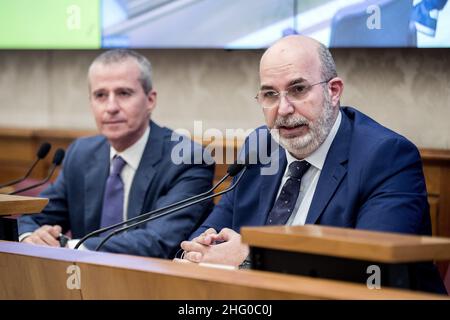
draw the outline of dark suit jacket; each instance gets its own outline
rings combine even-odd
[[[349,107],[341,108],[342,120],[334,140],[328,152],[313,198],[305,224],[316,224],[352,228],[424,235],[431,235],[431,227],[427,194],[420,155],[416,147],[405,138],[384,127],[355,109]],[[269,212],[273,206],[287,163],[284,149],[277,145],[268,135],[260,134],[260,130],[267,132],[267,128],[263,127],[256,130],[257,149],[264,141],[279,153],[272,153],[271,163],[265,165],[259,164],[250,166],[236,189],[225,195],[202,225],[190,238],[194,238],[209,227],[219,230],[225,227],[231,228],[238,232],[242,226],[260,226],[265,224]],[[279,170],[273,175],[261,175],[261,168],[275,165],[279,165]],[[430,284],[429,291],[440,291],[435,282]],[[256,148],[248,144],[248,138],[245,145],[250,152]],[[426,290],[427,284],[419,285]]]
[[[53,225],[61,225],[64,231],[71,230],[73,238],[80,238],[100,227],[103,194],[110,166],[110,145],[104,136],[77,139],[69,148],[61,171],[55,183],[40,195],[50,199],[49,203],[41,214],[20,217],[19,223],[19,234],[33,231],[44,224]],[[180,146],[188,147],[183,155],[185,159],[192,160],[194,153],[202,150],[200,146],[187,139],[183,140],[184,144],[180,145],[178,141],[171,141],[172,131],[150,122],[150,135],[139,166],[135,174],[129,194],[128,209],[128,219],[208,190],[211,186],[214,173],[214,165],[198,164],[174,164],[171,159],[171,153],[176,145],[181,150]],[[198,227],[212,207],[212,202],[206,202],[152,221],[137,229],[114,236],[102,247],[104,251],[166,258],[173,257],[181,241],[185,240],[193,230]],[[94,249],[99,243],[102,237],[95,237],[84,242],[87,248]]]

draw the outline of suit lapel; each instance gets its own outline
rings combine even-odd
[[[348,155],[350,143],[349,138],[351,135],[351,127],[347,117],[342,111],[342,121],[340,127],[330,148],[327,155],[312,201],[305,224],[312,224],[316,223],[322,213],[332,197],[347,172],[347,168],[346,164],[348,160]]]
[[[156,173],[155,164],[161,159],[164,145],[164,130],[153,122],[151,120],[150,125],[150,134],[143,154],[139,165],[134,177],[129,195],[128,204],[128,219],[138,216],[142,213],[143,208],[147,191],[154,178]]]
[[[110,161],[109,157],[110,151],[110,147],[105,138],[105,140],[97,150],[91,160],[87,165],[87,170],[85,174],[85,195],[84,193],[85,204],[84,221],[86,233],[90,232],[98,228],[100,224],[102,203],[103,201],[103,195],[107,177],[109,173]]]

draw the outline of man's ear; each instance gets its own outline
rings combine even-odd
[[[344,84],[342,79],[338,77],[336,77],[331,80],[330,80],[328,88],[329,92],[330,99],[333,106],[339,105],[338,104],[343,93],[344,88]]]
[[[157,93],[155,90],[151,90],[147,95],[147,107],[149,114],[150,116],[156,106],[157,98]]]

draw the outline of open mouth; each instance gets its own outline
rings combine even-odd
[[[287,126],[279,126],[278,129],[280,133],[280,135],[286,138],[289,138],[301,136],[305,134],[306,134],[309,129],[308,125],[306,124],[299,124],[301,125]]]

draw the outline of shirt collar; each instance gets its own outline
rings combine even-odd
[[[340,110],[333,126],[324,142],[320,145],[318,149],[316,150],[310,155],[304,159],[313,166],[320,170],[322,170],[327,154],[336,135],[340,125],[342,117]],[[300,160],[292,156],[286,149],[285,151],[288,164],[287,168],[292,162]],[[287,170],[285,174],[287,174]]]
[[[143,153],[145,149],[149,137],[150,129],[149,125],[146,130],[139,140],[134,143],[133,145],[121,152],[117,152],[111,145],[110,150],[110,162],[117,155],[121,156],[132,169],[137,170]]]

